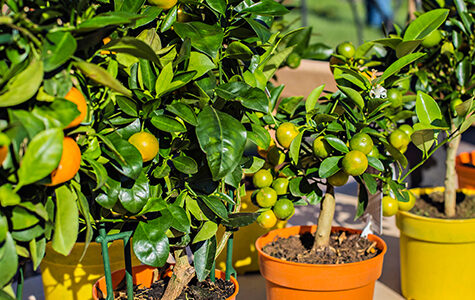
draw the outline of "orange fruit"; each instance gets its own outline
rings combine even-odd
[[[299,132],[296,126],[292,123],[288,122],[284,122],[277,128],[276,135],[277,140],[281,146],[288,149],[289,148],[291,143],[295,137],[299,134]]]
[[[329,184],[330,184],[333,186],[342,186],[346,184],[349,178],[349,175],[342,170],[341,170],[327,178]]]
[[[0,166],[2,165],[7,156],[8,152],[8,147],[6,146],[1,146],[0,149]]]
[[[79,147],[73,139],[69,137],[65,137],[63,140],[63,144],[62,155],[59,163],[57,168],[51,173],[51,183],[45,185],[50,186],[54,186],[65,182],[72,179],[76,174],[80,168],[81,158],[81,152]]]
[[[273,166],[277,166],[285,162],[285,155],[277,146],[273,146],[268,150],[267,157],[268,162],[272,164]]]
[[[277,219],[273,211],[271,210],[266,210],[259,215],[256,220],[258,224],[262,227],[266,229],[270,229],[270,228],[274,227],[277,222]]]
[[[357,150],[353,150],[349,152],[343,157],[342,163],[343,171],[348,174],[354,176],[358,176],[363,174],[366,170],[368,166],[368,161],[366,155],[362,152]]]
[[[143,162],[147,162],[154,159],[158,153],[159,149],[159,144],[157,138],[153,134],[146,132],[143,131],[133,134],[127,141],[137,148],[142,156]]]
[[[69,90],[69,91],[64,98],[67,100],[76,104],[78,109],[80,113],[80,115],[75,118],[70,124],[66,126],[66,129],[78,126],[85,118],[87,114],[87,104],[86,100],[83,95],[77,88],[73,87]]]
[[[151,6],[152,5],[156,6],[165,10],[167,10],[173,7],[177,2],[177,0],[148,0],[148,2]]]
[[[383,216],[390,217],[388,216],[392,216],[396,214],[398,210],[398,201],[394,198],[390,196],[384,196],[382,199],[382,206]]]

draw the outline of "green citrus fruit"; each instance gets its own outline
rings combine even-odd
[[[270,171],[266,169],[261,169],[254,174],[253,179],[253,183],[256,188],[261,188],[268,187],[272,184],[273,178],[273,177]]]
[[[364,133],[357,133],[350,139],[349,144],[351,150],[357,150],[362,152],[366,155],[371,152],[372,149],[374,144],[371,138],[368,134]]]
[[[288,56],[286,61],[288,66],[293,69],[294,69],[298,68],[301,62],[301,58],[300,55],[294,52],[293,52]]]
[[[299,132],[296,126],[292,123],[288,122],[284,122],[277,128],[276,135],[277,140],[281,146],[288,149],[289,148],[291,143],[295,137],[299,134]]]
[[[256,197],[256,201],[259,206],[263,208],[266,208],[274,206],[277,200],[277,194],[275,190],[269,187],[264,187],[257,192]]]
[[[367,156],[377,158],[379,158],[380,153],[379,152],[378,148],[374,145],[372,148],[372,149],[367,155]]]
[[[341,170],[327,178],[329,184],[330,184],[333,186],[342,186],[346,184],[349,178],[349,175],[342,170]]]
[[[441,41],[443,37],[440,31],[438,30],[434,30],[434,31],[425,37],[421,43],[422,46],[426,48],[430,48],[440,44]]]
[[[318,136],[313,142],[313,153],[316,157],[321,158],[323,159],[328,157],[331,152],[332,148],[324,138],[323,136]]]
[[[275,204],[273,208],[273,211],[278,220],[286,220],[291,217],[294,213],[295,209],[294,208],[293,202],[287,199],[279,199]]]
[[[352,176],[358,176],[363,174],[366,170],[368,166],[368,161],[366,155],[362,152],[357,150],[353,150],[349,152],[343,157],[342,163],[343,171]]]
[[[409,191],[405,190],[408,192],[409,196],[409,201],[405,202],[402,201],[398,201],[398,206],[399,210],[405,211],[409,211],[410,210],[414,207],[416,200],[416,199],[413,193]]]
[[[392,216],[396,214],[398,210],[398,201],[394,198],[390,196],[384,196],[382,199],[382,206],[383,216],[390,217],[388,216]]]
[[[343,42],[337,46],[337,54],[341,55],[347,58],[351,58],[354,56],[355,52],[355,48],[351,42]]]
[[[456,107],[460,104],[464,102],[460,99],[454,99],[452,100],[451,100],[450,104],[450,108],[453,115],[457,115]]]
[[[410,88],[410,81],[411,83],[410,77],[406,77],[397,81],[396,85],[397,89],[399,89],[400,90],[402,94],[406,94]]]
[[[148,0],[148,3],[151,5],[153,5],[163,9],[167,10],[173,7],[177,2],[177,0]]]
[[[275,179],[272,184],[272,188],[276,191],[277,195],[283,195],[287,194],[288,190],[289,179],[280,177],[276,179]]]
[[[277,222],[277,219],[273,211],[271,210],[267,210],[263,212],[257,217],[257,223],[262,227],[266,229],[270,229],[270,228],[274,227]]]
[[[269,150],[267,154],[267,158],[269,162],[270,163],[274,166],[277,166],[285,162],[285,155],[278,147],[274,146],[272,146]]]
[[[402,94],[400,90],[396,89],[391,89],[387,91],[387,98],[391,103],[391,107],[393,108],[397,108],[401,107],[402,103]]]
[[[400,126],[399,127],[398,129],[402,130],[402,131],[407,134],[406,135],[410,138],[412,134],[414,131],[414,130],[411,126],[407,124],[404,124]]]
[[[410,141],[410,139],[408,135],[403,131],[399,129],[396,129],[390,134],[389,139],[390,144],[394,147],[399,150],[406,148]]]

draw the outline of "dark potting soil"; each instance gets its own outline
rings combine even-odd
[[[211,282],[209,279],[199,283],[195,277],[176,300],[218,300],[225,299],[232,295],[235,289],[234,284],[230,281],[226,281],[222,279],[216,279],[215,283]],[[134,286],[134,300],[157,300],[162,298],[168,283],[169,278],[166,279],[163,279],[153,282],[150,288],[145,288],[141,286]],[[114,292],[114,299],[119,300],[127,300],[126,288],[123,288]]]
[[[443,192],[437,191],[429,194],[416,197],[416,201],[415,205],[410,212],[420,216],[435,218],[449,219],[445,214],[444,211],[444,197]],[[449,218],[452,219],[466,219],[475,218],[475,195],[466,195],[463,193],[456,193],[456,216]]]
[[[274,257],[288,261],[301,263],[316,264],[340,264],[357,262],[369,259],[381,253],[380,249],[376,248],[376,243],[361,237],[357,234],[353,234],[344,231],[340,232],[333,232],[330,237],[330,245],[326,248],[312,251],[315,235],[314,233],[305,233],[301,235],[295,235],[288,238],[283,238],[279,237],[271,243],[264,246],[263,251],[267,254]]]

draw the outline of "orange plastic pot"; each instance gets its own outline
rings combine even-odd
[[[156,268],[150,266],[142,265],[140,266],[136,266],[132,268],[133,278],[133,283],[136,285],[141,285],[147,288],[151,286],[154,275],[153,273]],[[102,291],[103,297],[107,297],[107,291],[105,277],[103,276],[94,284],[92,292],[93,299],[97,300],[99,299],[98,290]],[[121,269],[112,273],[112,281],[114,290],[120,282],[124,280],[125,274],[125,269]],[[239,291],[239,286],[237,280],[231,276],[230,280],[232,281],[235,287],[235,292],[226,300],[235,300],[237,295]],[[217,278],[225,279],[225,273],[217,269],[215,272],[216,279]],[[167,272],[166,276],[171,276],[171,272]]]
[[[373,298],[375,281],[381,276],[384,255],[388,249],[385,243],[381,238],[369,234],[368,239],[377,243],[377,248],[382,249],[382,253],[371,259],[360,262],[336,265],[327,265],[309,264],[290,262],[272,257],[264,253],[262,249],[265,245],[273,241],[278,237],[286,238],[290,236],[316,231],[317,225],[312,226],[297,226],[274,230],[260,237],[256,242],[259,258],[260,272],[266,280],[267,299],[276,300],[299,299],[338,300],[368,300]],[[361,233],[361,231],[340,227],[333,227],[331,231],[345,231],[351,233]]]
[[[470,152],[465,152],[458,155],[456,159],[456,171],[458,179],[459,188],[475,189],[475,151]],[[474,167],[467,166],[467,164],[468,164]]]

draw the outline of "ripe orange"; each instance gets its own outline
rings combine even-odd
[[[368,161],[366,155],[362,152],[357,150],[353,150],[349,152],[343,157],[342,163],[343,171],[350,175],[354,176],[358,176],[363,174],[366,170],[368,166]]]
[[[54,186],[65,182],[73,178],[79,170],[81,161],[81,152],[79,147],[73,139],[69,137],[65,137],[63,140],[63,144],[62,155],[58,166],[51,174],[51,183],[45,185],[50,186]]]
[[[80,115],[75,118],[66,128],[71,128],[79,125],[85,118],[87,114],[87,104],[86,100],[83,95],[77,88],[73,87],[69,90],[69,91],[64,98],[67,100],[76,104],[78,109],[80,113]]]
[[[371,138],[368,134],[364,133],[356,133],[350,140],[349,145],[351,150],[357,150],[362,152],[366,155],[370,153],[372,150],[374,144]]]
[[[382,206],[383,216],[390,217],[388,216],[392,216],[396,214],[398,210],[398,201],[394,198],[390,196],[384,196],[382,199]]]
[[[1,146],[0,149],[0,166],[2,165],[4,161],[7,156],[8,152],[8,147],[6,146]]]
[[[257,217],[257,223],[262,227],[266,229],[269,229],[273,227],[277,223],[277,219],[273,211],[271,210],[267,210],[263,212]]]
[[[299,134],[299,132],[296,126],[292,123],[288,122],[284,122],[277,128],[276,135],[277,140],[281,146],[288,149],[289,148],[291,143],[295,137]]]
[[[147,162],[154,159],[158,153],[159,149],[159,144],[157,139],[153,134],[146,132],[143,131],[133,134],[127,141],[137,148],[142,156],[143,162]]]
[[[154,5],[165,10],[167,10],[173,7],[177,2],[177,0],[148,0],[148,2],[150,5]]]
[[[256,188],[261,188],[268,187],[272,184],[273,180],[273,177],[270,171],[266,169],[261,169],[254,174],[253,179],[253,183]]]
[[[346,184],[349,178],[349,175],[342,170],[341,170],[327,178],[329,184],[330,184],[333,186],[342,186]]]

